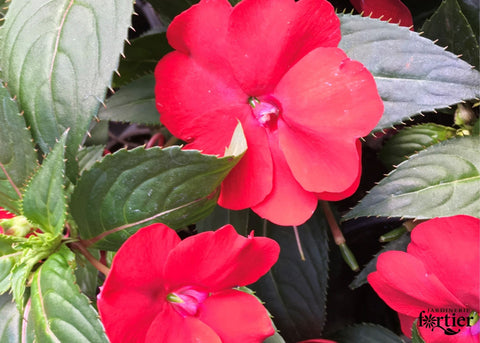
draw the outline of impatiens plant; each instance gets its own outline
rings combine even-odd
[[[460,215],[452,217],[432,219],[413,228],[411,241],[406,252],[398,251],[389,251],[380,255],[377,264],[377,271],[368,276],[369,283],[386,303],[399,313],[402,330],[407,336],[412,337],[412,326],[426,342],[478,342],[480,338],[480,323],[478,315],[480,308],[480,219]]]
[[[400,1],[292,0],[151,0],[142,1],[0,0],[0,343],[41,342],[250,342],[281,343],[314,342],[361,343],[418,342],[478,341],[478,219],[480,215],[479,27],[477,3],[465,0]],[[379,295],[364,286],[369,280]]]

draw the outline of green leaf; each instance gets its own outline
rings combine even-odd
[[[159,115],[155,103],[155,79],[153,74],[144,76],[139,79],[134,81],[123,87],[106,101],[106,108],[102,108],[99,112],[99,118],[102,120],[107,120],[121,122],[131,122],[141,124],[160,125]]]
[[[126,45],[124,52],[126,58],[121,60],[118,71],[121,76],[115,74],[113,83],[115,87],[120,87],[127,84],[140,77],[148,74],[152,74],[159,60],[169,52],[173,50],[168,43],[165,33],[156,33],[143,36],[132,40],[130,45]]]
[[[249,228],[249,218],[250,210],[248,209],[237,211],[231,210],[221,207],[217,205],[211,214],[207,217],[203,219],[196,223],[196,228],[198,232],[202,232],[215,230],[227,224],[231,224],[236,230],[240,234],[246,236],[248,235],[251,228]]]
[[[418,319],[416,320],[415,320],[412,326],[412,343],[425,343],[425,342],[421,336],[418,330],[417,323]]]
[[[81,290],[91,301],[95,301],[96,299],[98,283],[98,270],[80,254],[76,254],[76,261],[77,267],[75,270],[75,274],[76,282]],[[98,251],[91,251],[92,255],[97,259],[99,259],[100,255]]]
[[[30,132],[26,129],[26,125],[23,116],[19,115],[19,110],[15,100],[11,98],[9,92],[0,81],[0,183],[0,206],[8,209],[14,213],[20,213],[18,201],[20,198],[19,193],[25,182],[31,175],[37,165],[36,154],[32,142]]]
[[[91,168],[95,163],[101,160],[104,152],[104,147],[102,146],[89,146],[91,147],[86,147],[80,150],[78,154],[79,164],[80,173]]]
[[[298,227],[298,232],[305,257],[305,261],[301,260],[294,232],[291,227],[281,227],[269,223],[267,227],[267,236],[278,242],[281,249],[279,259],[276,264],[272,267],[271,271],[250,287],[256,291],[256,295],[265,302],[265,305],[274,318],[277,328],[287,342],[295,342],[312,337],[320,337],[326,318],[326,297],[328,278],[328,244],[327,231],[328,225],[325,219],[319,215],[315,215],[306,223]],[[250,225],[256,229],[257,236],[262,230],[262,223]]]
[[[97,114],[98,108],[105,96],[106,87],[110,85],[113,70],[117,68],[119,55],[123,48],[124,40],[127,36],[133,5],[131,0],[106,1],[88,0],[80,2],[65,0],[52,1],[48,0],[14,0],[11,4],[0,32],[0,68],[10,89],[17,97],[24,112],[27,123],[31,128],[34,139],[44,153],[48,153],[65,130],[70,129],[67,142],[68,174],[71,179],[76,179],[75,157],[79,146],[83,140],[92,118]]]
[[[385,245],[375,256],[372,260],[368,262],[368,263],[361,272],[356,275],[354,279],[349,286],[351,289],[355,289],[367,283],[367,276],[372,272],[376,271],[376,266],[379,255],[387,251],[406,251],[407,246],[410,242],[410,233],[406,233],[399,238]]]
[[[348,327],[337,332],[328,337],[334,340],[339,343],[405,343],[402,339],[389,330],[383,327],[378,325],[368,324],[360,324]]]
[[[480,28],[479,24],[480,18],[479,14],[480,8],[480,2],[479,2],[475,0],[459,0],[459,4],[461,8],[463,13],[467,19],[473,30],[474,34],[478,35],[477,36],[477,40],[478,40],[478,36],[480,33]]]
[[[457,0],[444,0],[433,16],[426,21],[421,29],[426,37],[434,40],[438,39],[437,44],[441,46],[448,46],[448,50],[456,54],[461,54],[462,59],[475,66],[479,67],[479,47],[478,42],[473,30],[458,4]]]
[[[16,248],[23,253],[11,271],[10,283],[12,290],[14,299],[20,312],[23,312],[25,301],[24,297],[27,281],[30,276],[33,269],[39,261],[46,259],[57,250],[61,243],[62,235],[52,235],[48,233],[41,233],[43,234],[33,235],[16,244]]]
[[[158,13],[164,22],[166,24],[170,23],[173,18],[193,5],[199,2],[199,0],[147,0]]]
[[[209,155],[203,155],[194,150],[182,150],[177,146],[164,149],[154,148],[146,150],[142,147],[129,151],[121,150],[112,155],[105,156],[101,162],[96,164],[89,170],[83,173],[72,196],[70,207],[72,215],[78,227],[82,239],[90,241],[97,248],[105,250],[116,250],[126,239],[140,228],[156,222],[162,222],[173,228],[179,228],[197,221],[207,215],[214,208],[218,194],[218,187],[227,174],[236,164],[242,155],[219,158]],[[242,153],[246,150],[244,145]]]
[[[10,277],[13,269],[15,265],[18,261],[22,254],[21,252],[16,251],[12,251],[11,253],[0,256],[0,294],[2,294],[9,290],[11,285],[10,282]]]
[[[285,341],[277,331],[273,336],[268,337],[263,343],[285,343]]]
[[[30,221],[36,224],[45,232],[56,234],[60,233],[63,229],[65,220],[66,202],[64,188],[64,176],[65,168],[64,153],[67,134],[66,132],[55,146],[51,153],[48,154],[40,168],[32,178],[25,191],[23,198],[23,215]]]
[[[432,123],[427,123],[405,128],[388,140],[382,149],[379,155],[382,162],[388,167],[397,165],[407,159],[411,155],[420,151],[427,147],[450,138],[455,137],[456,133],[456,130],[452,128]]]
[[[35,340],[42,343],[55,342],[75,343],[108,342],[103,327],[95,310],[90,304],[88,298],[79,291],[74,275],[75,255],[63,244],[58,252],[50,256],[47,260],[34,274],[31,287],[31,306],[28,325],[34,326]]]
[[[480,97],[480,73],[473,69],[470,65],[453,54],[446,51],[432,42],[407,28],[375,19],[353,15],[339,14],[341,22],[342,39],[339,45],[351,59],[359,61],[365,65],[375,78],[379,93],[384,102],[385,110],[383,116],[374,130],[379,130],[393,126],[423,111],[433,111],[440,108],[445,108],[465,100]]]
[[[4,18],[7,12],[8,8],[7,4],[7,0],[0,0],[0,27],[1,27],[4,21]]]
[[[402,217],[409,218],[426,219],[464,214],[476,217],[480,216],[480,204],[478,191],[480,187],[480,137],[458,137],[434,145],[413,156],[408,160],[402,163],[367,194],[360,203],[351,210],[343,219],[350,219],[363,216]]]
[[[21,343],[21,337],[22,319],[15,305],[12,301],[12,297],[8,294],[4,294],[0,296],[0,342],[5,343]]]

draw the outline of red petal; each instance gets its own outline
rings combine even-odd
[[[455,309],[464,308],[463,304],[451,293],[445,287],[435,275],[426,270],[422,262],[412,255],[398,251],[390,251],[380,255],[377,264],[377,271],[369,274],[368,281],[373,288],[386,303],[397,312],[413,317],[417,317],[421,311],[425,311],[430,308],[451,308]]]
[[[400,0],[351,0],[352,4],[359,13],[365,12],[364,13],[365,16],[369,16],[373,18],[378,18],[382,17],[382,20],[388,21],[389,20],[393,23],[400,23],[401,26],[409,27],[413,25],[412,16],[407,6],[403,4]]]
[[[216,68],[219,61],[224,59],[226,48],[226,38],[229,17],[232,10],[230,3],[226,0],[204,0],[197,4],[192,6],[187,10],[176,16],[169,26],[167,32],[167,37],[170,45],[178,51],[191,56],[202,64],[206,64]]]
[[[239,105],[235,106],[231,106],[205,113],[201,116],[194,116],[191,120],[184,123],[181,129],[184,132],[183,139],[189,142],[183,149],[194,149],[202,151],[205,154],[224,156],[225,150],[230,144],[235,129],[239,122],[239,120],[249,114],[249,110],[248,105]]]
[[[480,311],[480,219],[462,215],[452,217],[432,219],[417,226],[412,233],[412,242],[408,247],[408,253],[418,257],[424,264],[429,272],[435,274],[447,289],[472,310]]]
[[[222,184],[222,191],[218,203],[223,207],[236,210],[252,207],[265,199],[272,189],[273,179],[273,164],[270,150],[268,146],[268,139],[264,128],[259,126],[250,112],[242,123],[248,147],[247,151],[244,156],[235,168],[231,171]]]
[[[181,241],[175,231],[162,224],[154,224],[141,229],[127,240],[118,251],[113,260],[111,270],[102,288],[98,301],[98,306],[102,320],[106,328],[109,338],[114,342],[121,342],[130,341],[125,337],[131,337],[134,342],[133,337],[145,337],[146,329],[165,302],[161,299],[166,296],[162,282],[164,266],[168,253]]]
[[[333,136],[324,138],[317,134],[302,128],[298,129],[287,125],[280,121],[279,124],[279,138],[280,146],[284,154],[289,167],[295,178],[305,190],[312,192],[343,192],[349,188],[357,179],[360,172],[360,157],[358,153],[357,144],[354,139],[336,139]]]
[[[166,262],[165,273],[167,279],[172,290],[185,285],[200,286],[208,291],[213,292],[238,286],[243,286],[253,283],[266,273],[277,260],[279,253],[279,247],[277,243],[269,238],[261,237],[246,238],[237,234],[234,228],[230,225],[226,225],[219,230],[201,233],[183,240],[176,248],[172,250]]]
[[[279,147],[277,133],[273,133],[269,135],[270,141],[270,147],[273,159],[273,188],[271,193],[266,197],[264,201],[252,208],[258,215],[276,224],[285,226],[296,225],[300,225],[310,218],[316,208],[318,200],[315,194],[302,188],[293,175],[282,152]]]
[[[197,318],[188,316],[184,318],[169,306],[165,310],[158,314],[146,334],[146,341],[134,341],[137,342],[150,342],[173,343],[223,343],[219,337],[212,328],[205,324]]]
[[[235,127],[237,123],[235,117],[244,115],[240,109],[243,105],[248,110],[247,96],[239,89],[235,80],[227,73],[218,73],[204,67],[188,56],[178,52],[172,52],[163,58],[158,64],[155,71],[156,83],[155,91],[157,108],[161,115],[161,121],[173,135],[189,142],[203,133],[217,136],[224,141],[228,137],[228,143],[234,130],[230,130],[231,126]],[[224,150],[217,153],[223,154]]]
[[[9,219],[14,217],[15,215],[9,212],[3,208],[0,207],[0,220],[3,219]]]
[[[146,334],[155,317],[162,311],[167,303],[156,300],[153,293],[141,292],[134,288],[129,289],[127,285],[114,284],[113,286],[106,283],[98,297],[97,303],[100,316],[110,342],[114,343],[133,342],[145,342]]]
[[[235,6],[230,18],[227,40],[229,46],[227,50],[234,73],[245,91],[252,96],[257,96],[272,91],[278,81],[288,69],[310,51],[321,46],[337,46],[340,40],[340,27],[338,18],[335,14],[333,8],[327,1],[309,0],[302,0],[298,2],[291,0],[244,0]]]
[[[358,174],[354,182],[346,189],[342,192],[334,193],[329,192],[325,192],[317,193],[317,197],[322,200],[329,201],[338,201],[346,198],[352,195],[357,189],[360,183],[361,175],[361,153],[362,149],[360,140],[357,140],[357,144],[356,144],[358,156]]]
[[[335,48],[318,48],[311,52],[290,69],[277,86],[274,95],[282,104],[283,118],[289,126],[317,132],[322,136],[335,137],[341,136],[350,141],[368,134],[375,126],[383,114],[383,103],[377,91],[376,85],[372,75],[363,65],[358,62],[350,60],[342,50]]]
[[[235,290],[228,290],[211,296],[204,302],[199,314],[199,319],[214,329],[215,332],[220,336],[222,343],[257,343],[262,342],[268,337],[274,334],[275,331],[273,327],[267,311],[255,297],[246,293]]]
[[[402,332],[408,337],[411,338],[412,336],[411,332],[412,330],[413,322],[419,317],[412,317],[399,313],[398,314],[399,318]]]

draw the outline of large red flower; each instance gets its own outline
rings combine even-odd
[[[411,337],[411,329],[414,321],[418,319],[417,326],[420,333],[426,342],[457,343],[467,343],[479,342],[480,322],[477,323],[472,311],[480,312],[480,220],[472,217],[460,215],[452,217],[433,219],[419,225],[412,231],[412,240],[406,252],[393,251],[380,254],[377,264],[377,271],[368,275],[368,281],[381,298],[391,307],[398,312],[404,334]]]
[[[266,310],[255,297],[234,288],[252,283],[268,271],[278,258],[279,245],[269,238],[238,235],[232,226],[228,225],[214,232],[201,233],[181,241],[175,231],[162,224],[154,224],[140,230],[126,241],[114,258],[111,270],[99,295],[98,308],[108,336],[112,343],[149,342],[175,343],[179,342],[216,343],[260,342],[275,333]]]
[[[188,142],[186,149],[198,149],[207,154],[223,155],[238,122],[242,123],[248,146],[246,154],[223,182],[219,204],[230,209],[252,208],[259,215],[279,225],[299,225],[306,221],[316,208],[318,198],[326,200],[339,200],[352,194],[358,186],[361,169],[359,137],[367,135],[380,119],[383,108],[373,77],[363,65],[350,59],[337,46],[340,40],[340,24],[332,6],[324,0],[243,0],[233,8],[227,0],[203,0],[175,18],[167,30],[167,38],[175,50],[163,58],[156,67],[156,101],[162,123],[176,136]]]
[[[402,26],[409,27],[413,26],[413,20],[409,8],[400,0],[350,0],[355,9],[360,13],[373,18],[380,18],[383,20],[388,20],[393,23],[397,23]]]

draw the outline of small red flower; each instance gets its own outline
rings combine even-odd
[[[392,251],[380,254],[377,264],[377,271],[370,274],[368,280],[372,287],[389,306],[399,313],[403,333],[411,338],[411,329],[414,321],[418,319],[417,326],[421,335],[427,342],[456,343],[467,343],[479,342],[480,322],[476,322],[472,311],[480,312],[480,219],[459,215],[453,217],[432,219],[417,226],[412,232],[412,240],[406,252]],[[459,321],[460,316],[465,318]]]
[[[349,0],[357,11],[357,12],[362,13],[366,16],[370,16],[373,18],[380,18],[383,20],[389,20],[393,23],[397,23],[402,26],[409,27],[413,26],[413,21],[412,16],[408,8],[402,1],[398,0]]]
[[[269,270],[279,257],[279,245],[269,238],[238,235],[232,226],[227,225],[214,232],[201,233],[181,241],[175,231],[162,224],[154,224],[140,230],[126,241],[114,258],[111,270],[99,295],[98,308],[108,336],[112,343],[145,342],[160,342],[165,343],[194,342],[217,343],[260,342],[275,333],[266,310],[254,296],[232,288],[253,283]]]
[[[243,0],[233,8],[227,0],[203,0],[175,18],[168,28],[167,37],[175,51],[165,56],[156,67],[156,103],[163,124],[176,136],[188,142],[186,149],[198,149],[207,154],[223,155],[239,120],[243,127],[248,147],[246,154],[223,182],[219,202],[221,206],[231,209],[251,208],[259,215],[279,225],[298,225],[304,223],[314,212],[319,198],[326,200],[340,200],[352,194],[358,185],[361,170],[360,145],[358,138],[368,134],[383,114],[383,105],[372,76],[362,64],[351,60],[337,46],[340,40],[340,24],[332,6],[324,0]]]

